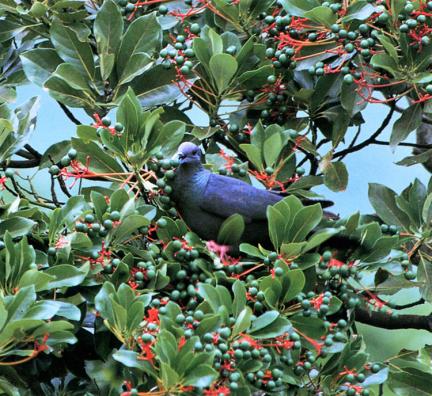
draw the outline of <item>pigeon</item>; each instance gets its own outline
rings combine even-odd
[[[190,229],[203,239],[209,241],[217,241],[219,230],[224,221],[233,214],[239,214],[244,218],[245,228],[240,241],[256,245],[270,246],[266,213],[268,206],[273,205],[285,197],[267,190],[257,188],[243,181],[231,177],[215,174],[203,167],[201,160],[202,153],[198,146],[190,142],[184,142],[179,146],[177,154],[179,162],[173,184],[173,199],[181,216]]]

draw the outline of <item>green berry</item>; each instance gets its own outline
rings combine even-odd
[[[191,33],[195,34],[199,34],[201,30],[201,28],[199,24],[197,23],[195,23],[191,25],[190,28]]]
[[[68,151],[67,156],[72,160],[76,158],[78,153],[77,154],[77,150],[76,150],[72,148]]]
[[[49,173],[52,175],[58,175],[60,172],[60,170],[58,166],[56,165],[52,165],[49,169]]]
[[[109,216],[109,218],[113,221],[119,221],[121,217],[120,212],[118,211],[112,211]]]
[[[352,84],[354,81],[354,77],[350,74],[345,74],[343,78],[343,82],[346,84]]]

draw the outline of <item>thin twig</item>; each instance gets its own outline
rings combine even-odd
[[[69,119],[71,121],[75,124],[78,125],[83,125],[65,105],[58,101],[57,102],[65,114]]]
[[[395,110],[394,106],[391,106],[390,110],[380,126],[369,138],[358,144],[346,149],[340,151],[334,154],[334,159],[346,156],[346,155],[351,153],[356,152],[373,143],[376,139],[384,130],[390,122]]]

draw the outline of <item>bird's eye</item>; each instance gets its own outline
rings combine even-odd
[[[198,152],[198,150],[195,150],[191,153],[194,155],[196,155]]]
[[[180,160],[184,159],[185,157],[185,155],[183,154],[179,154],[178,157]]]

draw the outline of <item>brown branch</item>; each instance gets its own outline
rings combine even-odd
[[[376,139],[384,130],[390,122],[395,110],[393,105],[390,110],[380,126],[369,138],[358,144],[348,148],[340,151],[334,154],[333,158],[335,159],[337,158],[346,156],[346,155],[360,150],[369,145],[373,143]]]
[[[57,180],[62,191],[69,199],[72,196],[67,188],[67,187],[63,178],[61,177],[57,177]]]
[[[402,146],[415,148],[420,149],[432,149],[432,144],[427,145],[423,144],[410,143],[406,142],[402,142],[398,143],[398,146]],[[372,144],[381,145],[390,145],[390,142],[382,141],[378,140],[374,140],[372,143]]]
[[[39,166],[40,162],[40,159],[33,159],[29,160],[23,160],[25,161],[17,160],[10,160],[0,165],[4,167],[15,168],[23,169],[28,168],[33,168]]]
[[[42,158],[42,154],[40,153],[31,146],[28,144],[27,143],[24,147],[27,151],[33,155],[33,157],[38,158]]]
[[[432,331],[432,314],[425,316],[409,314],[394,316],[381,312],[370,311],[364,308],[356,308],[355,313],[355,317],[356,321],[373,326],[391,330],[396,329],[414,329]]]
[[[65,105],[58,101],[57,102],[63,111],[70,121],[77,125],[81,125],[82,124],[74,115]]]

